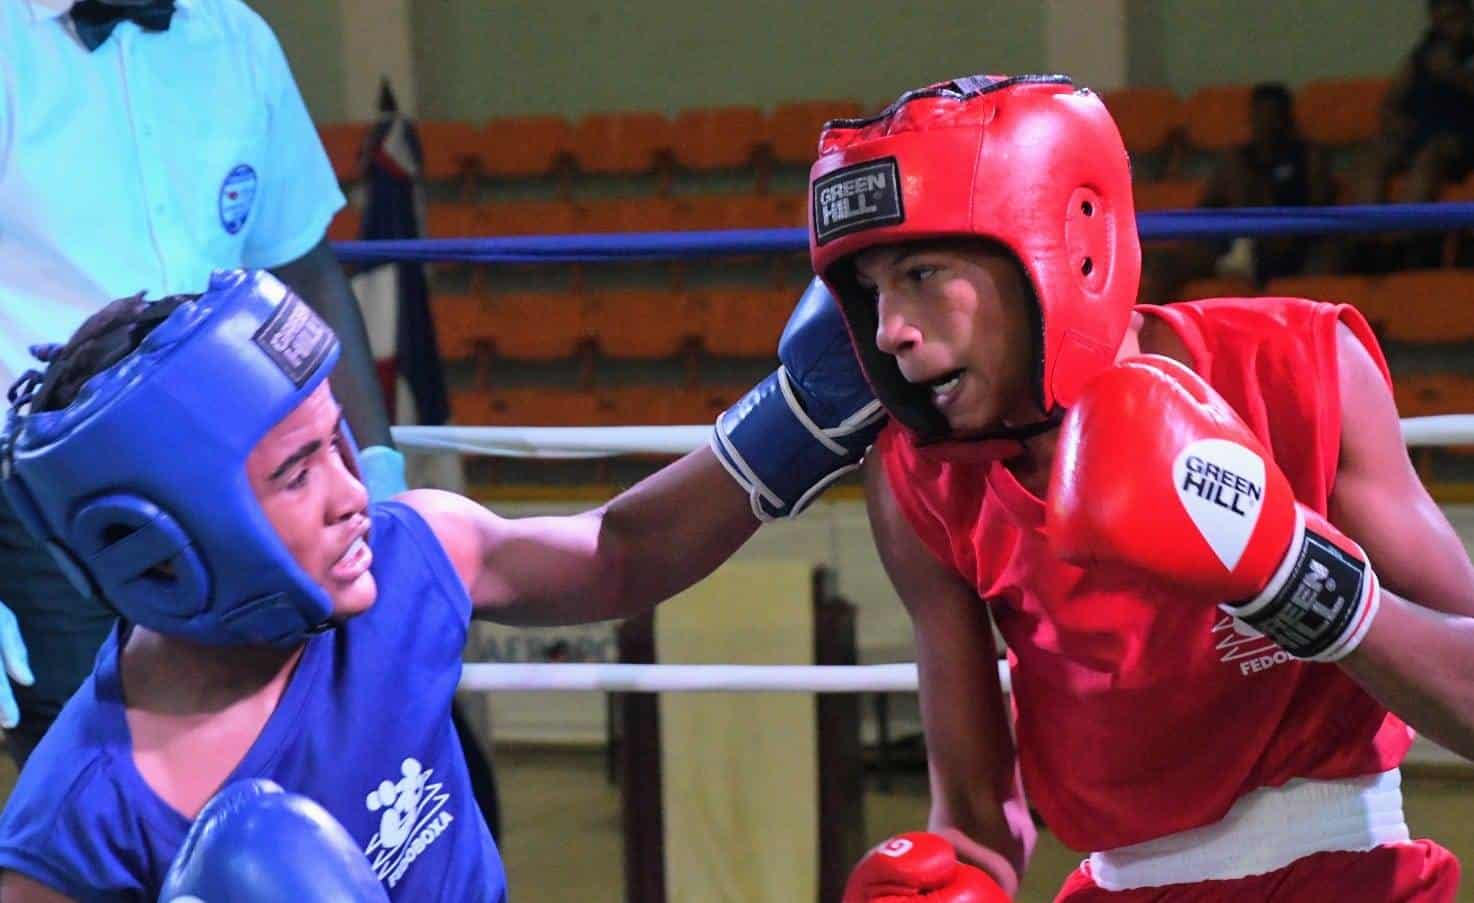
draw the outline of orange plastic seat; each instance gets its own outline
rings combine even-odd
[[[697,305],[690,296],[677,293],[642,290],[601,291],[584,303],[585,326],[603,354],[615,359],[656,359],[672,357],[691,347],[700,335],[702,326]]]
[[[481,234],[496,236],[523,235],[568,234],[575,232],[576,210],[572,203],[556,200],[531,200],[527,201],[513,201],[482,205],[477,211],[477,226]]]
[[[1383,279],[1382,287],[1387,302],[1396,312],[1387,319],[1386,332],[1389,339],[1402,342],[1433,344],[1474,340],[1474,272],[1450,269],[1408,271],[1393,273]]]
[[[672,152],[677,163],[692,170],[712,170],[744,167],[751,162],[759,146],[765,142],[767,131],[764,114],[754,105],[683,110],[674,121]]]
[[[362,220],[362,212],[352,204],[347,204],[336,213],[327,230],[327,238],[331,241],[346,241],[359,240],[360,236]]]
[[[488,423],[492,407],[492,393],[481,389],[452,389],[449,394],[452,422],[457,425],[469,426],[484,425]]]
[[[1304,84],[1296,92],[1296,114],[1300,131],[1307,140],[1320,145],[1343,146],[1370,142],[1380,134],[1381,109],[1389,84],[1386,78],[1336,78],[1314,80]]]
[[[560,161],[570,155],[573,147],[573,129],[567,121],[557,116],[498,117],[485,123],[476,133],[477,155],[486,174],[494,177],[511,178],[543,175],[556,167]]]
[[[556,293],[510,293],[491,296],[488,301],[490,323],[486,331],[497,356],[509,360],[558,360],[574,357],[588,345],[589,333],[584,323],[583,307],[578,298]]]
[[[670,152],[673,141],[671,122],[661,114],[650,112],[626,112],[622,113],[594,114],[581,119],[574,128],[572,153],[576,163],[583,172],[605,174],[634,174],[651,172],[658,168],[661,157]]]
[[[472,171],[478,164],[480,145],[477,129],[469,122],[457,120],[429,120],[416,123],[422,151],[422,177],[427,181],[443,181],[457,179]]]
[[[589,233],[600,234],[624,232],[625,213],[624,209],[630,202],[623,199],[593,199],[575,202],[573,206],[573,216],[572,231],[576,233]]]
[[[1440,189],[1438,200],[1444,202],[1474,202],[1474,175],[1469,175],[1461,182],[1444,184]]]
[[[817,148],[821,129],[826,122],[833,119],[857,118],[863,114],[863,107],[859,102],[848,100],[821,101],[788,102],[778,105],[768,119],[768,135],[775,159],[784,163],[809,165],[817,156]]]
[[[610,420],[609,404],[591,392],[584,391],[538,387],[500,389],[486,394],[483,425],[506,426],[607,426]]]
[[[801,227],[807,225],[804,213],[806,196],[753,194],[730,195],[727,200],[726,228],[739,229]]]
[[[1134,154],[1154,153],[1164,150],[1177,132],[1182,128],[1185,120],[1184,108],[1181,100],[1170,88],[1150,87],[1135,87],[1109,92],[1103,95],[1102,99],[1120,129],[1127,150]]]
[[[1443,373],[1398,375],[1394,378],[1394,395],[1400,415],[1406,417],[1431,416],[1474,413],[1474,377],[1459,374]]]
[[[603,393],[612,410],[614,422],[619,425],[707,425],[713,423],[718,415],[735,401],[740,391],[715,388],[688,388],[672,386],[630,386]]]
[[[1188,97],[1184,104],[1185,132],[1189,144],[1196,149],[1204,151],[1221,151],[1239,147],[1248,142],[1250,137],[1250,112],[1252,85],[1218,85],[1201,88]]]
[[[776,357],[778,340],[792,310],[796,297],[792,291],[782,288],[761,290],[744,288],[715,290],[701,293],[700,299],[704,304],[703,345],[707,352],[717,356],[766,359]]]
[[[1175,179],[1136,183],[1133,187],[1135,206],[1138,212],[1194,209],[1200,204],[1206,187],[1205,180],[1187,179]]]
[[[352,181],[360,176],[358,169],[359,155],[370,126],[366,123],[354,122],[326,124],[319,126],[319,135],[336,176],[342,182]]]
[[[1246,279],[1227,277],[1208,277],[1186,281],[1175,294],[1178,300],[1186,300],[1216,298],[1250,297],[1261,294],[1254,284]]]
[[[448,360],[461,360],[470,358],[489,345],[492,326],[492,314],[484,298],[473,294],[435,294],[431,303],[438,350],[441,356]]]
[[[1347,275],[1306,275],[1275,278],[1268,282],[1262,294],[1267,296],[1301,298],[1325,302],[1350,304],[1356,307],[1376,326],[1373,314],[1381,308],[1384,295],[1379,278]]]
[[[670,198],[652,197],[628,198],[620,208],[620,232],[663,232],[676,231],[680,228],[676,202]]]
[[[425,207],[425,237],[438,239],[461,238],[472,236],[478,233],[477,210],[474,205],[454,203],[431,203]]]

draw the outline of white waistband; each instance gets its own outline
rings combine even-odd
[[[1274,871],[1302,857],[1320,852],[1365,850],[1410,839],[1403,813],[1399,769],[1375,775],[1332,781],[1294,780],[1278,788],[1262,788],[1246,794],[1216,823],[1089,856],[1089,865],[1096,885],[1110,891],[1244,877]]]

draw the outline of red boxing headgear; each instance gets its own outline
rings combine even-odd
[[[813,267],[839,299],[858,356],[872,387],[888,412],[926,443],[948,438],[950,431],[926,387],[907,383],[893,357],[876,349],[877,313],[873,298],[856,283],[852,256],[870,247],[940,238],[976,236],[996,241],[1021,263],[1035,296],[1039,313],[1038,400],[1050,426],[1093,376],[1112,363],[1128,327],[1139,284],[1141,256],[1134,215],[1128,156],[1116,125],[1097,96],[1060,75],[972,76],[906,94],[874,118],[827,122],[810,176],[810,247]],[[1026,428],[993,435],[1028,435]]]

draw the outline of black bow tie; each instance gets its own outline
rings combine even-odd
[[[97,0],[80,0],[70,9],[70,15],[79,38],[90,52],[105,42],[121,20],[131,20],[148,31],[163,31],[168,28],[175,9],[175,0],[153,0],[141,5],[115,5]]]

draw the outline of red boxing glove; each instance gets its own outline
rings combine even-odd
[[[921,900],[930,903],[1008,903],[1010,898],[994,879],[981,869],[958,862],[953,847],[943,837],[927,832],[911,832],[894,837],[869,851],[852,871],[843,896],[843,903],[914,903]]]
[[[1063,420],[1048,496],[1047,527],[1051,545],[1064,559],[1082,566],[1105,561],[1135,566],[1209,599],[1301,658],[1332,662],[1350,653],[1367,633],[1379,600],[1378,582],[1361,548],[1315,512],[1298,503],[1283,473],[1225,400],[1194,372],[1170,358],[1148,355],[1121,362],[1092,381]]]

